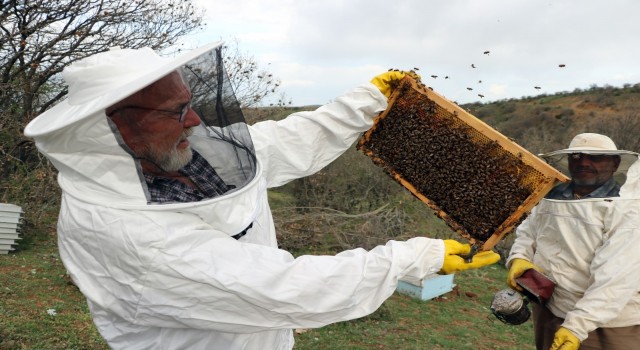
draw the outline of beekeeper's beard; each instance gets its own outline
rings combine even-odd
[[[185,166],[191,161],[193,154],[191,147],[189,146],[183,149],[178,149],[177,147],[180,142],[188,138],[193,132],[193,128],[189,128],[184,130],[180,138],[172,144],[168,151],[166,148],[166,143],[160,144],[148,144],[143,153],[142,158],[148,161],[165,172],[174,172],[179,170]]]
[[[611,178],[613,171],[605,171],[608,169],[602,169],[599,171],[593,167],[589,166],[584,166],[582,167],[578,167],[572,170],[571,174],[572,176],[572,180],[575,184],[579,186],[590,187],[598,187],[602,185]]]
[[[585,178],[573,178],[573,182],[577,185],[579,186],[592,187],[598,187],[604,184],[608,179],[608,177],[600,176],[593,176],[595,177]]]

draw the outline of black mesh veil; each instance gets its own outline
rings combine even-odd
[[[200,56],[189,62],[182,69],[183,78],[191,90],[192,98],[191,107],[200,117],[204,128],[203,133],[196,131],[193,138],[194,148],[205,156],[224,180],[237,188],[254,178],[256,167],[256,162],[253,144],[241,109],[237,100],[224,66],[222,56],[222,46],[218,48]]]
[[[221,46],[201,54],[119,103],[123,105],[107,113],[114,121],[122,144],[137,161],[139,174],[149,204],[201,201],[239,191],[255,177],[257,164],[253,145],[247,125],[223,64]]]
[[[222,53],[222,45],[190,61],[182,67],[182,77],[192,93],[191,107],[200,117],[202,123],[189,138],[192,148],[204,157],[226,184],[234,190],[238,190],[254,178],[256,170],[256,157],[247,125],[223,64]]]
[[[183,67],[183,77],[191,89],[192,97],[192,108],[198,112],[202,120],[209,126],[225,127],[232,124],[245,122],[242,112],[234,93],[227,74],[223,64],[221,51],[221,47],[204,54],[191,61]]]

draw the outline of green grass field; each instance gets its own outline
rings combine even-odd
[[[422,301],[396,293],[376,312],[364,318],[336,324],[317,329],[296,331],[296,349],[534,349],[531,321],[519,326],[511,326],[503,324],[494,318],[488,310],[493,294],[504,287],[505,270],[503,266],[497,265],[478,270],[458,273],[453,280],[456,285],[453,291],[428,301]],[[43,350],[70,349],[108,349],[93,325],[83,296],[68,280],[58,254],[54,238],[26,242],[19,251],[8,255],[0,255],[0,350],[24,349]]]

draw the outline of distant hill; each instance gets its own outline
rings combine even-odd
[[[607,86],[601,87],[593,86],[587,90],[576,89],[572,92],[563,92],[550,95],[545,94],[519,99],[510,99],[493,102],[464,104],[460,106],[535,154],[566,147],[575,134],[583,132],[594,132],[606,134],[614,140],[619,148],[640,152],[640,83],[634,85],[628,84],[620,88]],[[294,112],[314,109],[319,106],[301,106],[299,107],[283,107],[253,108],[244,111],[248,121],[252,123],[266,119],[281,119]]]
[[[620,149],[640,151],[640,83],[617,88],[607,86],[603,87],[594,86],[586,90],[577,89],[572,92],[565,92],[552,95],[542,95],[520,99],[512,99],[488,103],[476,103],[461,105],[469,112],[517,142],[534,153],[545,152],[566,147],[574,135],[581,132],[596,132],[606,134],[614,140]]]
[[[353,147],[334,162],[318,173],[271,190],[270,196],[280,243],[283,248],[295,251],[327,246],[333,249],[344,249],[356,247],[370,248],[377,244],[382,244],[391,238],[396,239],[427,233],[429,237],[461,239],[440,220],[436,218],[431,210],[388,176],[366,156]],[[604,87],[595,87],[585,90],[493,102],[464,104],[460,106],[535,154],[565,148],[576,133],[584,132],[599,132],[611,136],[621,149],[640,151],[640,84],[620,88]],[[294,112],[314,109],[318,106],[285,107],[258,108],[246,110],[245,115],[250,123],[266,119],[281,119]],[[504,255],[509,250],[513,235],[502,240],[496,249]]]

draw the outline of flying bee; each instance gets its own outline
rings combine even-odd
[[[472,69],[473,68],[476,68],[475,64],[471,64]]]
[[[490,51],[484,51],[484,54],[489,55]]]
[[[563,68],[567,65],[563,64],[559,64],[560,69],[561,68]]]

